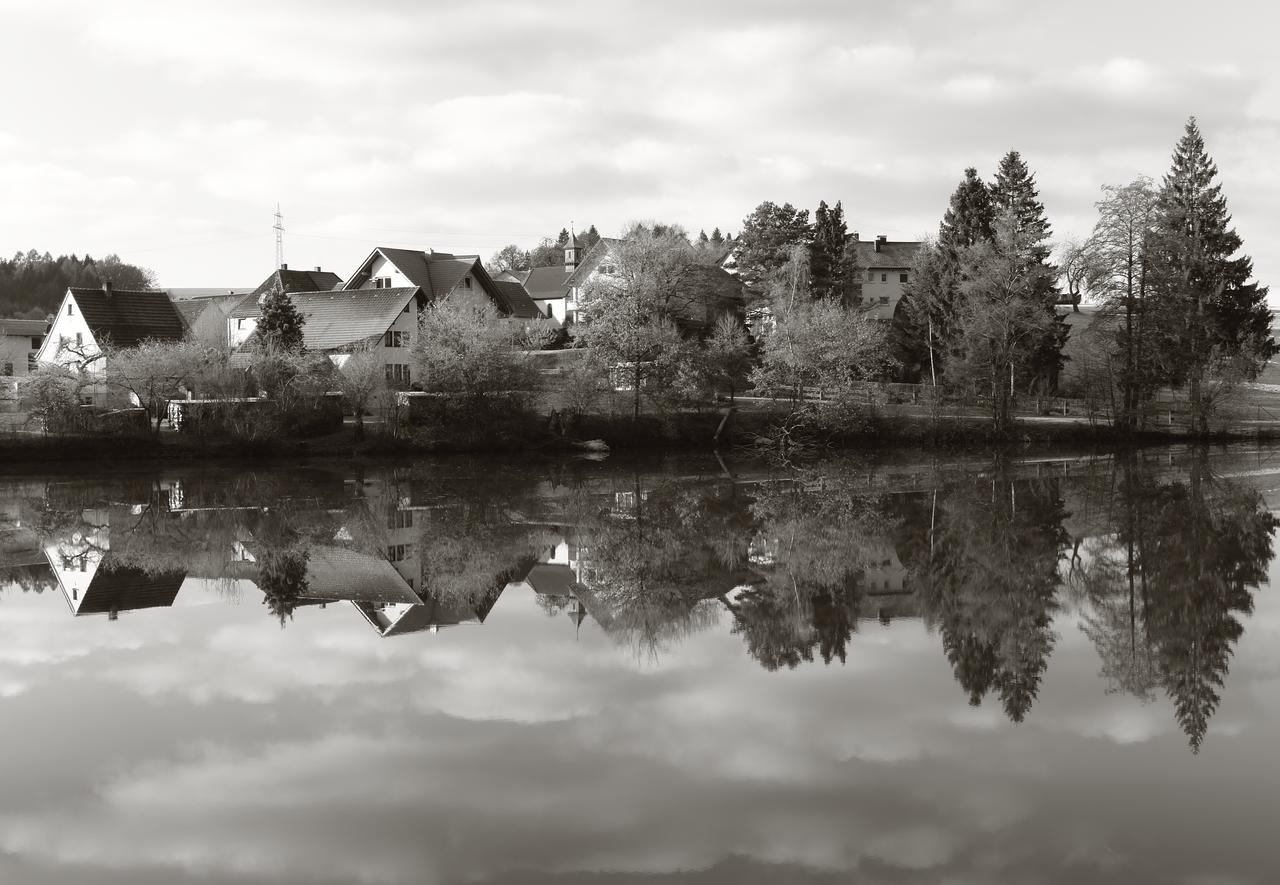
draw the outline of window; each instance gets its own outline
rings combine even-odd
[[[33,336],[31,339],[31,350],[39,350],[42,345],[43,341],[43,337],[37,337]]]
[[[464,288],[470,290],[472,287],[472,278],[468,276],[464,278]]]
[[[384,346],[390,348],[399,348],[404,346],[404,333],[400,331],[389,331],[385,333]]]
[[[70,316],[74,314],[73,304],[69,302],[67,306],[67,315]]]
[[[389,514],[388,521],[388,529],[398,529],[411,528],[413,525],[413,511],[409,510],[394,510]]]
[[[28,372],[37,372],[38,366],[37,354],[33,353],[28,356]]]
[[[890,300],[888,296],[879,296],[879,303],[882,305],[887,305]]]
[[[908,274],[906,273],[899,274],[899,279],[900,283],[905,284],[908,282]]]
[[[403,561],[413,555],[413,544],[390,545],[387,549],[387,557],[390,561],[395,562]]]
[[[81,332],[77,332],[75,336],[77,346],[83,346],[83,336]]]
[[[400,388],[406,387],[410,384],[411,380],[410,366],[406,364],[385,364],[386,382],[390,385]]]
[[[881,282],[887,282],[887,273],[882,273],[881,276]]]
[[[867,273],[867,282],[874,282],[875,276],[875,272],[870,270]]]
[[[14,375],[14,366],[12,362],[4,362],[0,375],[7,377]]]

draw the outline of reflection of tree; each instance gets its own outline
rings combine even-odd
[[[944,651],[962,688],[976,706],[990,690],[996,692],[1009,719],[1021,723],[1034,701],[1054,643],[1051,623],[1058,580],[1058,563],[1065,536],[1062,526],[1064,514],[1055,483],[1014,482],[1000,469],[994,476],[957,484],[930,496],[928,520],[930,528],[915,540],[909,562],[913,580],[920,589],[927,617],[939,630]]]
[[[610,506],[580,502],[579,550],[583,561],[583,595],[589,611],[613,636],[653,655],[669,641],[715,624],[717,608],[701,603],[727,594],[745,574],[736,567],[744,559],[751,524],[733,486],[660,482],[644,489],[637,476],[631,488],[615,492]]]
[[[1218,706],[1233,649],[1244,630],[1235,615],[1252,612],[1252,593],[1265,581],[1272,551],[1271,537],[1277,524],[1257,492],[1207,479],[1199,458],[1192,466],[1189,482],[1160,487],[1145,504],[1140,523],[1138,564],[1148,585],[1147,626],[1161,681],[1174,703],[1178,723],[1186,733],[1193,751],[1200,750],[1210,718]]]
[[[766,485],[761,489],[752,508],[765,561],[756,563],[761,576],[752,587],[741,592],[734,603],[735,631],[743,635],[751,655],[767,669],[793,668],[812,659],[816,649],[827,664],[836,658],[845,662],[848,644],[855,630],[862,594],[860,580],[874,550],[887,546],[887,521],[881,501],[854,493],[834,475]]]
[[[1096,646],[1111,689],[1130,692],[1145,700],[1154,699],[1156,687],[1163,687],[1175,705],[1175,715],[1194,752],[1199,750],[1220,699],[1234,645],[1244,631],[1236,615],[1252,612],[1252,594],[1265,579],[1272,552],[1271,537],[1276,524],[1258,493],[1209,477],[1201,454],[1196,454],[1185,481],[1160,484],[1135,458],[1122,464],[1111,510],[1115,514],[1111,531],[1089,550],[1089,562],[1075,570],[1091,609],[1083,628]]]
[[[261,551],[258,560],[259,571],[257,583],[264,596],[264,603],[272,615],[278,619],[282,629],[307,591],[307,579],[306,575],[308,555],[304,547],[268,548]]]

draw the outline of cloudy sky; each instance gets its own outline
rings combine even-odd
[[[931,231],[966,165],[989,176],[1003,151],[1018,148],[1033,167],[1058,237],[1087,232],[1099,186],[1162,173],[1187,115],[1199,116],[1242,235],[1264,282],[1280,277],[1280,171],[1270,161],[1280,147],[1280,61],[1271,50],[1277,15],[1259,2],[1165,3],[1030,3],[1025,0],[618,2],[236,2],[0,2],[0,81],[6,84],[5,114],[0,119],[0,251],[108,252],[153,268],[166,286],[254,286],[273,266],[273,208],[284,207],[288,263],[331,268],[343,275],[376,243],[488,254],[508,241],[528,245],[574,221],[614,232],[631,219],[655,218],[736,231],[751,208],[765,198],[811,207],[821,198],[845,202],[853,230],[907,239]]]

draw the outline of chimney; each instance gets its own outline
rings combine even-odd
[[[107,298],[111,297],[113,293],[113,284],[111,280],[105,280],[102,284],[102,291]]]
[[[858,231],[853,231],[851,235],[852,241],[856,243],[860,241],[860,236]]]
[[[280,266],[280,270],[288,270],[288,266],[287,263],[282,262]]]
[[[875,242],[875,251],[878,253],[882,251],[882,247],[887,243],[887,236],[883,235],[877,235]]]
[[[314,272],[318,273],[322,272],[322,270],[321,266],[315,266],[314,268]]]

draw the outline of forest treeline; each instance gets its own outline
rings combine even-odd
[[[115,253],[97,259],[87,254],[82,257],[74,254],[54,257],[48,252],[41,253],[33,249],[26,252],[19,251],[11,258],[0,260],[0,317],[31,319],[44,319],[56,310],[68,287],[97,287],[109,279],[119,289],[146,289],[155,285],[154,274],[148,269],[125,263]]]

